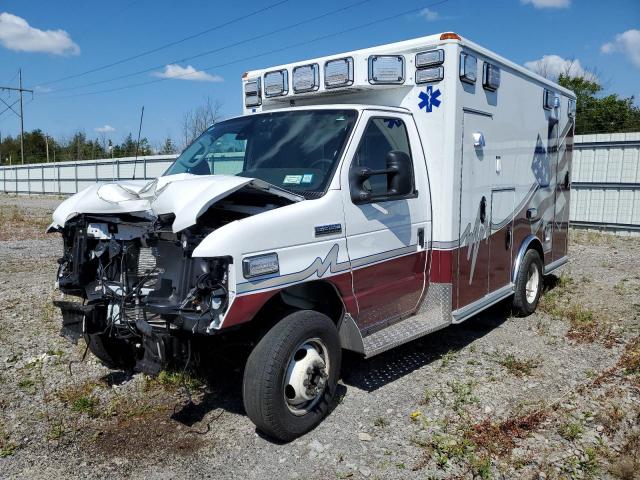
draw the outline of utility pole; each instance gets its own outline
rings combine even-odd
[[[10,110],[20,118],[21,128],[20,142],[21,148],[21,163],[24,164],[24,122],[23,99],[23,92],[30,92],[33,97],[34,90],[24,89],[22,85],[22,78],[21,69],[19,69],[19,88],[11,87],[6,87],[0,86],[0,90],[13,91],[19,92],[20,113],[16,112],[13,107],[18,101],[15,102],[10,105],[2,99],[0,100],[6,107],[0,114],[5,111]]]
[[[49,162],[49,149],[48,134],[45,134],[46,150],[46,160],[48,164]]]

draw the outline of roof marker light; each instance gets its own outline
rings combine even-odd
[[[453,32],[446,32],[442,34],[441,33],[440,39],[441,41],[446,40],[456,40],[461,41],[462,39],[459,35]]]

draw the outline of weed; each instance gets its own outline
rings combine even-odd
[[[456,352],[452,351],[454,350],[448,350],[441,358],[442,362],[441,364],[441,368],[445,368],[449,366],[456,356]]]
[[[60,349],[50,349],[45,353],[50,356],[56,356],[60,357],[60,356],[64,355],[64,352]]]
[[[432,436],[431,443],[429,444],[429,448],[436,459],[436,463],[440,469],[446,468],[452,460],[461,461],[468,455],[473,452],[473,445],[467,438],[457,438],[451,435],[437,433]]]
[[[576,440],[582,434],[583,430],[582,426],[578,423],[572,422],[568,422],[563,424],[559,427],[558,432],[561,436],[567,440],[572,441]]]
[[[184,386],[188,389],[192,390],[203,388],[205,384],[202,380],[187,373],[181,372],[174,372],[162,370],[156,378],[146,377],[145,389],[150,389],[155,384],[160,386],[169,391],[174,391]]]
[[[504,357],[497,362],[509,371],[513,375],[518,377],[522,377],[524,375],[530,375],[533,369],[539,366],[539,362],[535,360],[529,359],[520,359],[511,354],[509,354]]]
[[[539,426],[546,417],[546,412],[542,411],[537,411],[528,414],[514,417],[498,423],[492,423],[489,418],[471,427],[465,434],[468,439],[491,454],[504,455],[510,452],[515,447],[515,439],[525,438],[527,436]]]
[[[628,375],[640,373],[640,337],[637,337],[626,345],[623,354],[618,363],[618,364],[623,370]]]
[[[0,422],[0,458],[5,458],[10,456],[14,453],[18,446],[9,441],[9,436],[5,432],[2,424]]]
[[[98,416],[97,408],[99,401],[92,393],[95,388],[101,386],[98,383],[90,381],[80,385],[74,385],[58,391],[56,394],[59,399],[63,402],[73,411],[79,413],[86,413],[89,417],[94,417]]]
[[[36,389],[35,382],[32,378],[23,378],[18,382],[17,386],[24,392],[30,395],[32,395],[36,393]]]
[[[379,417],[374,420],[374,424],[376,427],[380,427],[383,428],[389,426],[390,422],[384,417]]]
[[[453,405],[454,412],[460,413],[465,405],[472,403],[476,403],[478,400],[473,396],[472,392],[474,386],[472,382],[463,383],[456,381],[447,383],[454,396]]]
[[[474,457],[471,463],[471,467],[473,475],[473,478],[479,478],[483,480],[489,480],[491,477],[491,459],[489,455],[485,455],[478,458]]]
[[[90,417],[96,417],[97,415],[96,407],[98,406],[98,401],[95,397],[89,396],[81,396],[76,398],[71,405],[71,410],[78,413],[86,413]]]
[[[10,456],[13,455],[17,447],[14,443],[6,442],[8,443],[2,443],[2,445],[0,445],[0,458],[5,458]]]
[[[47,438],[51,440],[58,440],[62,438],[66,432],[66,428],[62,422],[52,425],[47,435]]]

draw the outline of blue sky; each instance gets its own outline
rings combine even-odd
[[[454,31],[518,63],[534,62],[546,56],[549,68],[560,68],[566,59],[575,59],[574,69],[595,67],[608,92],[640,98],[640,0],[611,0],[607,2],[591,0],[394,0],[330,0],[307,2],[278,0],[222,2],[199,0],[117,0],[110,2],[4,0],[0,6],[0,85],[17,84],[17,70],[22,67],[24,87],[36,89],[35,95],[25,97],[25,130],[40,128],[55,137],[70,136],[79,129],[97,138],[102,132],[117,143],[129,132],[136,132],[141,105],[146,106],[143,133],[156,146],[168,135],[180,144],[180,124],[184,112],[202,103],[206,95],[221,102],[224,117],[241,114],[241,74],[247,70],[446,31]],[[192,39],[92,73],[85,73],[240,18],[242,19]],[[19,132],[19,121],[9,110],[0,116],[0,132],[5,135]],[[357,6],[295,27],[289,26],[353,4]],[[396,18],[362,28],[353,28],[391,16]],[[0,98],[12,104],[16,97],[0,91]],[[213,50],[219,51],[186,61],[179,60]]]

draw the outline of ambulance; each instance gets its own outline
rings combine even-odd
[[[60,232],[65,242],[56,280],[61,292],[80,297],[80,301],[56,301],[63,314],[63,330],[84,337],[91,352],[107,366],[155,374],[164,369],[205,365],[213,370],[226,368],[210,352],[247,349],[242,395],[246,412],[261,432],[287,442],[313,429],[330,411],[340,376],[342,351],[349,350],[369,357],[470,318],[500,301],[509,301],[518,316],[535,312],[546,276],[567,262],[571,160],[576,108],[574,93],[452,32],[446,33],[252,71],[242,75],[243,115],[214,124],[186,148],[166,172],[156,180],[98,183],[64,201],[55,212],[50,230]]]

